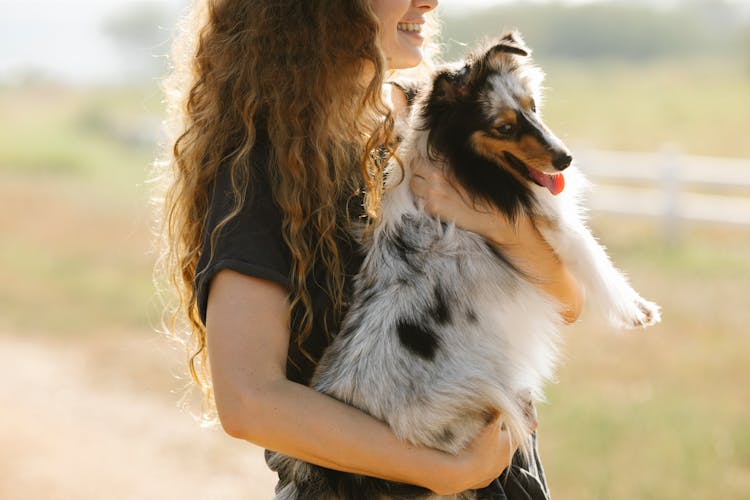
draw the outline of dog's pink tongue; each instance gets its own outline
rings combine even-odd
[[[533,169],[529,169],[532,178],[540,184],[545,187],[554,195],[558,195],[564,190],[565,184],[565,180],[563,174],[555,174],[551,175],[540,172]]]
[[[545,175],[545,185],[548,189],[553,195],[557,195],[561,193],[564,189],[565,185],[565,180],[563,174],[556,174],[554,175]]]

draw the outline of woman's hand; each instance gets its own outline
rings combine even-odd
[[[513,456],[517,450],[518,444],[513,441],[509,432],[503,427],[501,418],[498,416],[481,431],[470,444],[455,457],[457,464],[449,470],[447,474],[442,474],[438,479],[440,483],[433,487],[434,492],[441,495],[451,495],[467,490],[484,488],[501,475],[511,462]],[[536,427],[535,419],[532,424],[532,432]]]
[[[515,223],[511,223],[497,208],[481,201],[475,201],[454,179],[450,178],[440,166],[425,162],[415,162],[411,167],[413,174],[410,185],[412,191],[427,212],[447,222],[453,222],[463,229],[476,233],[495,246],[511,259],[530,279],[531,283],[537,286],[557,300],[562,305],[561,316],[568,323],[574,322],[580,314],[584,299],[583,290],[536,228],[532,220],[525,214],[520,214]]]
[[[410,185],[412,192],[427,212],[447,222],[452,222],[463,229],[479,234],[487,240],[502,245],[518,243],[518,229],[527,229],[531,224],[527,216],[521,215],[516,227],[496,208],[480,200],[474,200],[458,182],[448,176],[441,166],[426,162],[415,162],[411,166],[413,174]]]

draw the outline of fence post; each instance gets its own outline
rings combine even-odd
[[[680,174],[680,159],[681,153],[678,147],[672,144],[668,144],[663,147],[662,152],[662,165],[661,174],[662,188],[664,196],[664,217],[663,221],[664,225],[663,231],[666,242],[671,245],[676,245],[680,242],[682,227],[682,218],[680,202],[680,193],[681,189]]]

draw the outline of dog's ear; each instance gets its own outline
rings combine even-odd
[[[471,62],[471,76],[470,81],[476,83],[483,82],[489,72],[502,68],[509,60],[519,56],[522,57],[527,57],[531,54],[531,50],[526,46],[520,34],[516,31],[512,31],[504,34],[499,38],[483,52],[476,53]]]
[[[445,71],[437,75],[434,81],[432,95],[432,99],[439,101],[453,102],[467,95],[469,91],[467,78],[468,72],[466,67],[458,71]]]
[[[526,45],[519,32],[517,31],[511,31],[502,35],[496,43],[487,51],[487,58],[491,59],[501,54],[512,54],[526,57],[531,54],[531,50]]]

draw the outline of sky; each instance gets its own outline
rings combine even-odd
[[[11,80],[32,70],[56,79],[72,83],[98,83],[115,82],[125,77],[127,69],[122,53],[111,39],[103,33],[102,24],[108,18],[140,1],[133,0],[0,0],[0,82]],[[439,7],[447,13],[459,14],[461,11],[505,3],[510,0],[441,0]],[[162,56],[168,53],[169,26],[164,28],[164,43],[155,47],[143,47],[143,57]],[[161,4],[177,13],[187,4],[187,0],[149,0],[153,3]],[[561,0],[565,3],[574,4],[595,2],[601,0]],[[648,0],[654,3],[669,5],[681,0]],[[547,0],[527,0],[531,2],[543,2]],[[750,0],[730,0],[740,3]]]
[[[46,75],[71,83],[99,83],[115,81],[123,76],[123,65],[120,60],[122,55],[113,41],[103,32],[102,25],[108,18],[138,2],[133,0],[0,0],[0,81],[10,79],[32,68]],[[181,0],[151,0],[177,10],[185,3]],[[154,47],[153,54],[167,54],[168,48],[166,42],[164,47]],[[170,33],[165,29],[165,43]]]

